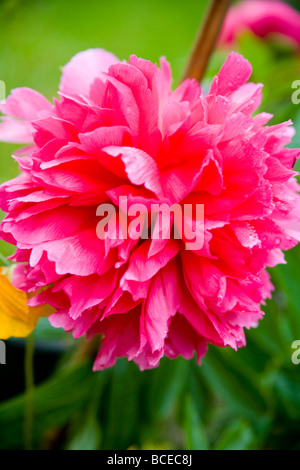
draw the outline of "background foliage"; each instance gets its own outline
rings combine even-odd
[[[34,364],[36,388],[24,395],[24,340],[7,341],[7,366],[0,366],[0,449],[21,449],[25,447],[48,449],[300,449],[300,367],[291,363],[292,342],[300,338],[299,266],[300,247],[286,254],[287,264],[271,270],[272,280],[277,290],[265,307],[266,316],[257,329],[246,332],[247,346],[238,352],[211,347],[200,368],[195,361],[163,359],[158,369],[141,373],[135,364],[120,359],[114,368],[101,372],[91,373],[92,362],[77,351],[79,343],[63,332],[50,327],[46,319],[41,320],[35,333],[35,349]],[[163,54],[171,63],[175,84],[179,83],[194,37],[208,2],[192,0],[121,0],[76,2],[69,0],[0,0],[0,79],[6,83],[7,91],[18,86],[28,86],[36,89],[51,99],[57,91],[61,68],[76,52],[92,47],[103,47],[125,60],[131,53],[155,61]],[[245,33],[235,48],[251,61],[254,69],[252,80],[264,83],[264,102],[261,109],[275,113],[274,123],[290,118],[294,120],[297,131],[292,146],[300,146],[300,107],[291,103],[291,83],[299,77],[299,57],[280,41],[271,45]],[[0,144],[0,182],[14,177],[18,170],[10,156],[14,146]],[[204,87],[229,52],[224,50],[214,54]],[[11,247],[2,243],[0,250],[5,255],[11,254]],[[30,406],[34,409],[33,422],[30,416]]]

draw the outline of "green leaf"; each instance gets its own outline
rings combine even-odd
[[[185,444],[185,450],[208,450],[209,447],[205,428],[200,417],[199,412],[191,395],[189,394],[185,397],[184,418]]]
[[[71,440],[66,448],[69,450],[97,450],[100,448],[101,436],[101,431],[94,408],[88,414],[85,421],[84,421],[79,430]]]
[[[212,392],[216,394],[221,401],[226,402],[236,411],[242,412],[251,417],[255,416],[257,413],[261,414],[267,412],[267,405],[258,390],[248,377],[247,367],[243,373],[233,366],[232,362],[226,360],[217,348],[211,347],[203,362],[199,372],[210,388]]]
[[[115,365],[111,370],[110,377],[104,399],[105,401],[105,406],[102,410],[104,415],[105,423],[103,430],[103,445],[104,449],[122,449],[127,448],[131,445],[138,444],[139,434],[138,429],[140,417],[140,412],[139,408],[140,402],[139,388],[141,374],[136,364],[130,363],[126,360],[119,359]]]
[[[241,419],[231,424],[229,428],[224,431],[219,441],[214,447],[215,450],[250,450],[256,448],[257,450],[257,439],[254,431],[247,421]]]
[[[84,363],[61,370],[50,379],[35,388],[33,400],[34,419],[33,432],[33,439],[36,447],[40,445],[45,433],[63,426],[67,424],[74,414],[88,403],[90,396],[90,391],[95,385],[96,379],[96,375],[91,373],[91,363]],[[26,400],[23,394],[0,404],[0,409],[1,436],[0,443],[0,448],[5,449],[19,449],[23,448],[24,442],[24,415]]]
[[[279,403],[278,402],[279,413],[286,415],[290,418],[291,421],[300,420],[300,383],[299,372],[297,369],[298,365],[293,365],[292,373],[289,376],[287,372],[282,372],[277,374],[274,381],[274,394],[278,397]]]
[[[10,266],[11,263],[7,260],[5,256],[0,252],[0,266],[6,266],[6,267]]]

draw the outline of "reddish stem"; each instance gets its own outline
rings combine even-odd
[[[191,54],[183,79],[190,78],[194,78],[198,81],[201,82],[203,78],[211,56],[214,50],[228,9],[230,5],[230,0],[212,0],[210,6],[203,24],[201,27],[196,39],[195,45]]]

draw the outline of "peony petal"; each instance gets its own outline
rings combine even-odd
[[[67,95],[84,95],[89,96],[90,88],[94,80],[103,73],[108,72],[108,70],[111,65],[119,62],[115,55],[102,49],[90,49],[76,54],[66,66],[64,66],[59,90]]]

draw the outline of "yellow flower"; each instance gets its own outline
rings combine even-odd
[[[6,268],[0,267],[0,339],[4,340],[12,337],[26,337],[33,331],[37,324],[39,317],[49,315],[50,311],[48,307],[29,307],[27,304],[28,296],[25,292],[14,287],[9,280],[11,277],[11,268]]]

